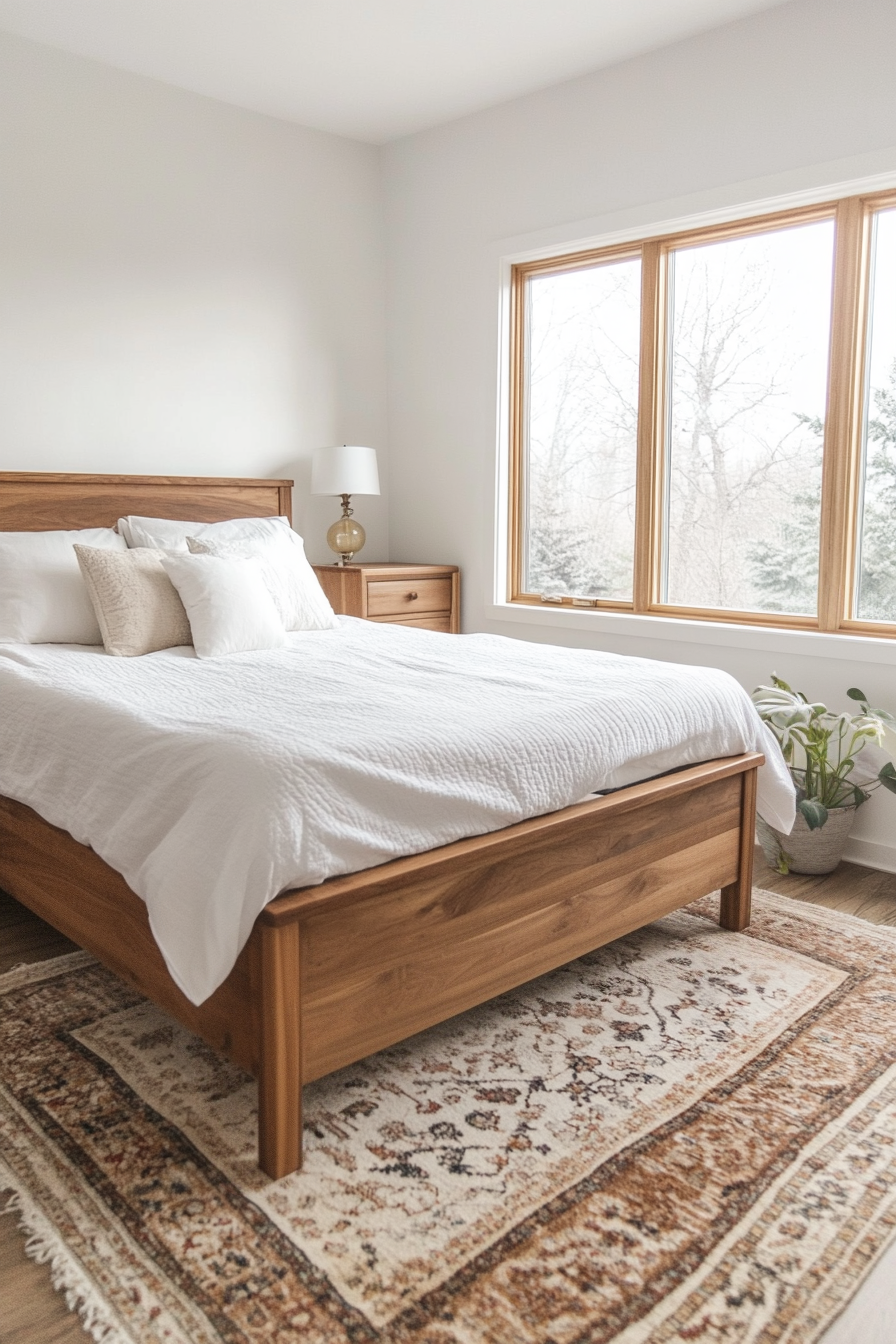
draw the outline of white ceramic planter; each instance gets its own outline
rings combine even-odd
[[[810,830],[802,814],[798,812],[793,830],[789,836],[777,831],[761,818],[757,818],[757,832],[766,858],[770,867],[779,869],[782,852],[789,871],[807,874],[824,874],[832,871],[840,862],[854,822],[856,808],[852,806],[830,810],[827,821],[821,828]]]

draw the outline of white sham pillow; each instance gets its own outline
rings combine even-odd
[[[193,522],[138,516],[128,516],[119,519],[117,524],[119,532],[130,548],[149,548],[187,552],[187,536],[228,540],[247,537],[267,537],[291,531],[289,521],[284,517],[256,518],[239,518],[210,523]]]
[[[110,528],[36,532],[0,532],[0,643],[67,643],[97,645],[102,644],[102,636],[74,549],[75,543],[97,548],[125,551],[125,540]]]
[[[278,648],[285,644],[285,630],[277,609],[265,584],[260,562],[251,558],[223,558],[207,555],[192,555],[173,552],[162,555],[161,564],[181,598],[189,620],[196,655],[200,658],[211,658],[236,653]]]
[[[229,540],[216,537],[187,537],[187,545],[192,554],[204,554],[226,558],[255,558],[260,562],[265,582],[287,631],[307,631],[333,629],[339,625],[334,612],[305,556],[302,540],[291,528],[270,536],[252,537]]]

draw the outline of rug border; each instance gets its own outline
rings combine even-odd
[[[896,925],[875,923],[860,916],[815,903],[807,899],[788,896],[754,884],[753,893],[761,895],[782,911],[795,908],[803,910],[807,908],[824,916],[823,922],[836,926],[861,930],[866,934],[871,929],[890,941],[896,940]],[[746,933],[753,926],[747,926]]]
[[[81,950],[37,961],[20,963],[0,975],[0,996],[31,983],[38,983],[53,976],[97,964],[96,959],[90,953]]]

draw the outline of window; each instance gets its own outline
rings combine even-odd
[[[810,629],[896,635],[896,192],[839,202],[513,267],[511,463],[511,599]]]
[[[641,279],[639,258],[620,258],[582,270],[534,277],[529,293],[526,486],[528,509],[526,584],[536,592],[559,590],[632,601],[633,577]]]
[[[893,622],[896,618],[896,209],[877,211],[872,220],[871,277],[861,450],[861,484],[857,546],[857,583],[856,606],[858,618],[871,622]]]

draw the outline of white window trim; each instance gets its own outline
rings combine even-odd
[[[896,642],[891,638],[814,631],[788,630],[772,627],[629,613],[544,606],[495,600],[486,610],[486,616],[498,621],[557,630],[580,631],[622,639],[644,639],[653,642],[669,642],[731,649],[735,648],[867,663],[877,663],[896,667]]]

